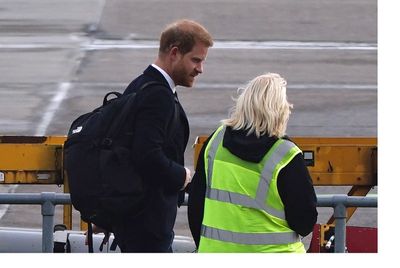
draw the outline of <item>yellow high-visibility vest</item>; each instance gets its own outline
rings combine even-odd
[[[258,164],[242,160],[221,145],[225,131],[225,126],[220,126],[210,140],[205,150],[204,158],[206,177],[206,194],[200,240],[198,252],[295,252],[304,253],[305,249],[298,234],[291,230],[285,218],[284,207],[277,188],[277,178],[280,170],[286,166],[301,151],[294,143],[280,138]]]

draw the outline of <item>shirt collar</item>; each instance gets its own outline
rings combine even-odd
[[[167,81],[173,93],[175,93],[176,89],[175,87],[176,87],[174,82],[170,76],[160,67],[153,63],[154,64],[150,64],[159,71],[164,77]]]

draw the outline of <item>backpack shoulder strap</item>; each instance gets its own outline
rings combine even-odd
[[[88,251],[89,253],[93,253],[94,252],[93,249],[93,234],[92,223],[90,222],[86,223],[88,224],[88,231],[87,229],[88,235],[87,233],[88,241]]]
[[[150,81],[148,82],[143,84],[138,90],[127,95],[126,97],[129,98],[125,104],[123,105],[122,109],[118,115],[112,123],[107,134],[107,138],[110,139],[114,138],[117,134],[121,128],[122,125],[130,114],[130,112],[137,94],[141,91],[150,86],[150,85],[161,84],[160,82],[154,81]]]

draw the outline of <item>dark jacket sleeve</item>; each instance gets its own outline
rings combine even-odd
[[[185,181],[186,173],[184,167],[167,156],[164,149],[167,145],[168,139],[168,125],[175,109],[174,103],[173,94],[160,85],[155,87],[146,89],[142,92],[138,94],[138,100],[139,104],[134,123],[133,152],[133,161],[140,175],[147,180],[149,184],[155,186],[160,185],[168,191],[175,192],[179,191],[182,187]]]
[[[316,223],[318,214],[316,207],[317,199],[310,175],[303,159],[302,154],[297,154],[288,165],[281,170],[278,176],[278,182],[277,184],[279,193],[285,208],[285,215],[290,228],[300,235],[305,236],[311,232],[315,223]]]
[[[204,152],[209,140],[212,135],[204,142],[204,143],[198,157],[195,173],[190,184],[188,188],[189,195],[188,204],[188,217],[189,227],[191,232],[197,248],[199,245],[201,228],[204,212],[204,206],[206,187],[206,181],[204,159]]]

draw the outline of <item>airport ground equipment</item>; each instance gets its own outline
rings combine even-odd
[[[365,197],[372,188],[377,185],[377,139],[365,137],[356,138],[352,137],[293,137],[293,141],[301,148],[315,186],[351,186],[351,190],[344,196],[364,198],[368,198],[362,202],[371,202],[371,206],[377,206],[377,199],[371,201],[369,197]],[[0,136],[0,184],[50,184],[63,185],[63,193],[68,193],[67,177],[63,165],[63,146],[66,136]],[[342,236],[335,234],[335,226],[338,227],[333,214],[326,224],[319,224],[315,225],[309,252],[343,252],[334,247],[339,238],[344,240],[349,252],[377,252],[377,228],[362,228],[348,226]],[[335,211],[341,218],[341,225],[347,222],[354,213],[357,207],[352,203],[339,206],[340,213]],[[72,230],[72,205],[64,203],[63,216],[63,224],[67,230]],[[198,136],[194,145],[194,158],[195,166],[201,148],[207,136]],[[361,238],[361,246],[353,246],[352,237]],[[82,221],[80,229],[85,230],[87,226]]]

